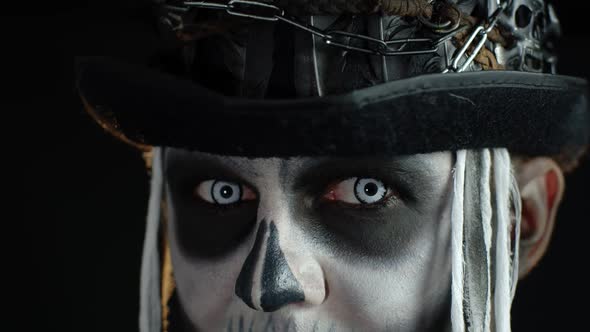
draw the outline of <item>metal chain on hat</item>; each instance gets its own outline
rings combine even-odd
[[[497,0],[497,8],[487,20],[482,22],[476,26],[460,49],[455,54],[450,64],[442,73],[452,72],[463,72],[473,61],[477,55],[482,49],[488,39],[488,35],[495,27],[502,11],[506,9],[509,1]],[[473,46],[471,45],[475,45],[471,53],[461,65],[459,63],[468,50]]]
[[[182,14],[186,13],[192,9],[204,9],[223,10],[229,15],[262,21],[281,21],[294,27],[318,37],[327,44],[345,50],[383,56],[420,55],[439,52],[439,47],[458,33],[468,28],[466,25],[455,24],[450,27],[451,23],[429,24],[425,17],[420,16],[419,20],[433,31],[441,36],[434,38],[401,38],[384,40],[340,30],[322,30],[311,25],[302,23],[288,16],[284,10],[273,4],[255,0],[231,0],[227,2],[195,1],[177,1],[174,5],[168,4],[162,5],[167,14],[160,19],[174,31],[181,31],[187,27],[183,21]],[[508,0],[498,0],[498,7],[490,17],[478,25],[469,36],[464,44],[453,57],[449,66],[442,72],[460,72],[465,70],[473,61],[487,40],[487,35],[496,25],[499,15],[507,6]],[[367,47],[354,46],[349,42],[352,38],[366,43]],[[463,63],[459,63],[469,49],[477,41],[475,48]],[[342,37],[349,39],[346,43],[342,42]]]

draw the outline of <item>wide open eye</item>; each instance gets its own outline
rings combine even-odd
[[[246,186],[233,182],[218,180],[208,180],[200,183],[195,189],[195,194],[200,198],[212,204],[227,205],[233,204],[245,200],[252,200],[256,199],[256,194],[251,189]]]
[[[361,178],[355,177],[339,182],[329,187],[323,198],[330,201],[339,201],[350,204],[373,204],[382,202],[391,195],[391,190],[385,186],[383,182],[377,179],[371,178]]]

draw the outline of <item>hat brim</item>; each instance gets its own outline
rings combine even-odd
[[[247,99],[223,96],[187,80],[152,70],[102,57],[86,57],[77,61],[77,86],[88,110],[127,139],[140,145],[171,146],[224,155],[256,157],[394,155],[423,153],[451,150],[502,147],[523,155],[546,155],[558,153],[564,149],[588,144],[590,140],[590,118],[587,81],[567,76],[508,71],[489,71],[425,75],[394,81],[336,96],[282,100]]]

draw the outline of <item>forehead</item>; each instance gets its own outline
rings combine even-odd
[[[320,176],[324,171],[330,173],[324,175],[335,175],[334,172],[347,170],[359,172],[370,172],[377,169],[406,174],[410,176],[415,175],[433,177],[450,172],[453,159],[453,154],[449,152],[441,152],[390,157],[371,156],[349,157],[330,157],[326,156],[314,157],[266,158],[256,158],[225,156],[196,151],[192,151],[175,148],[165,148],[165,155],[166,170],[174,172],[193,171],[204,167],[221,168],[234,172],[236,176],[251,179],[265,177],[276,174],[281,178],[291,178],[305,171],[313,171]]]

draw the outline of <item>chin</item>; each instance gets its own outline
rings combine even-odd
[[[432,323],[431,326],[418,325],[417,323],[411,323],[398,321],[394,322],[372,322],[361,319],[355,320],[343,320],[328,316],[324,314],[303,314],[283,312],[278,311],[274,313],[248,312],[232,315],[223,321],[213,325],[204,326],[195,330],[206,332],[213,331],[236,332],[315,332],[350,331],[397,331],[406,332],[445,331],[446,324]]]

